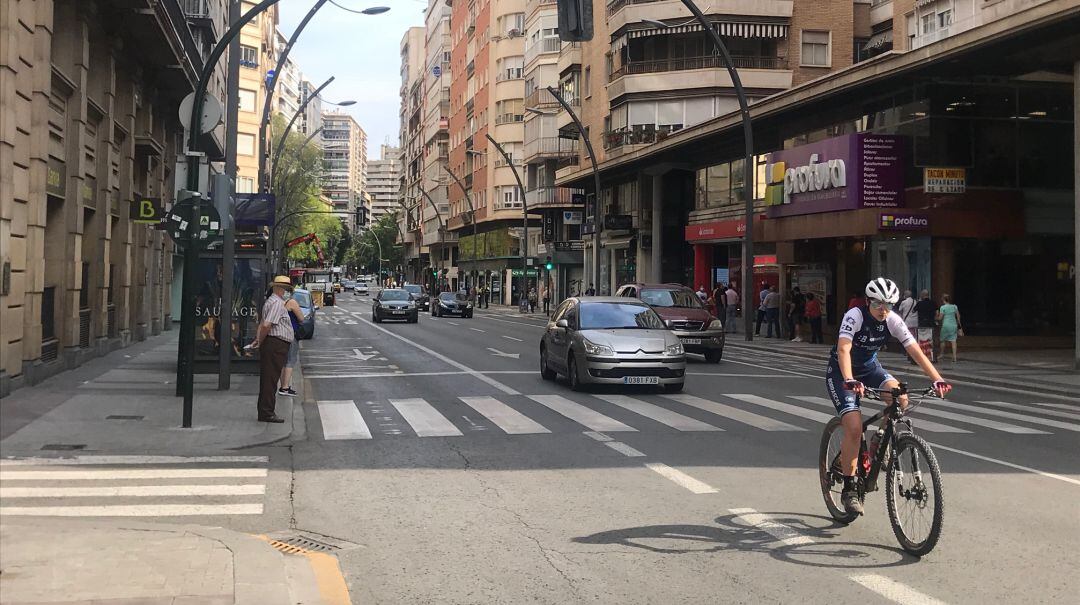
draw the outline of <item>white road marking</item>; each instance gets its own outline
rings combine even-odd
[[[519,342],[524,342],[523,339],[516,338],[511,336],[503,335],[501,335],[501,337],[507,339]]]
[[[486,331],[484,330],[472,327],[468,328],[473,331],[482,332],[480,333],[485,333]]]
[[[240,485],[136,485],[89,487],[0,487],[0,499],[9,498],[50,498],[73,497],[149,497],[172,496],[227,496],[260,495],[265,494],[265,486],[260,484],[242,484]]]
[[[833,414],[827,414],[807,409],[803,407],[776,401],[749,394],[723,394],[728,397],[756,405],[798,416],[822,423],[826,423],[833,418]]]
[[[928,415],[980,426],[1015,434],[1050,434],[1044,431],[986,419],[978,418],[962,414],[954,413],[927,406],[919,407],[919,413],[923,415]]]
[[[584,406],[569,400],[559,395],[528,395],[529,398],[586,427],[595,431],[611,431],[636,432],[636,429]]]
[[[594,440],[601,442],[606,442],[613,441],[612,438],[600,432],[592,431],[584,431],[583,434]]]
[[[358,348],[353,348],[353,357],[361,361],[369,361],[372,357],[376,357],[380,352],[373,350],[369,353],[363,352]]]
[[[1076,410],[1078,409],[1076,405],[1058,403],[1032,402],[1032,405],[1036,405],[1040,406],[1049,407],[1066,410]]]
[[[919,592],[904,584],[883,576],[875,574],[859,574],[848,576],[851,580],[887,599],[905,605],[945,605],[945,602]]]
[[[485,383],[490,385],[509,395],[519,395],[520,393],[514,389],[461,363],[427,347],[366,320],[362,320],[364,324],[384,333],[426,353],[445,363],[468,373]]]
[[[32,507],[0,507],[0,516],[48,516],[71,517],[110,517],[173,516],[231,515],[250,514],[262,514],[263,506],[260,502],[251,504],[191,505],[169,504],[145,505],[60,506]]]
[[[448,324],[456,326],[460,326],[460,323],[449,321],[447,321]]]
[[[317,403],[324,439],[328,440],[371,439],[372,435],[359,410],[352,400],[327,401],[318,401]]]
[[[502,402],[492,397],[459,397],[459,399],[480,413],[508,434],[528,434],[551,433],[548,429]]]
[[[1045,472],[1040,470],[989,457],[935,443],[929,443],[933,448],[948,451],[962,455],[1016,469],[1025,471],[1045,477],[1050,478],[1077,485],[1080,485],[1080,480],[1075,479],[1052,473]]]
[[[945,401],[941,405],[948,408],[978,413],[1021,421],[1075,432],[1080,432],[1080,425],[1054,420],[1035,417],[1030,415],[1013,413],[986,407],[980,407],[957,403],[950,401]]]
[[[58,458],[45,458],[37,457],[25,458],[17,457],[0,459],[0,466],[41,466],[56,465],[63,466],[86,465],[125,465],[148,464],[241,463],[268,463],[268,456],[141,456],[118,455],[114,456],[102,455],[79,455],[74,457]]]
[[[731,363],[775,371],[802,377],[817,379],[822,379],[824,375],[824,370],[821,375],[816,375],[788,370],[771,366],[746,362],[733,360],[728,355],[724,359],[724,363]]]
[[[919,430],[924,430],[930,432],[961,434],[971,434],[971,431],[956,427],[941,424],[923,419],[924,418],[914,417],[915,424]],[[809,403],[813,403],[835,409],[831,400],[823,397],[807,396],[790,396],[791,398]],[[882,407],[863,401],[860,406],[866,407],[871,410]],[[920,408],[916,415],[920,415],[924,408]]]
[[[805,431],[803,428],[764,416],[756,414],[731,406],[690,395],[679,394],[677,395],[664,395],[669,399],[745,424],[767,431]]]
[[[452,423],[425,400],[418,398],[411,398],[407,399],[390,399],[389,403],[395,407],[413,429],[418,437],[439,436],[462,436],[461,431]]]
[[[706,494],[719,492],[715,488],[663,463],[649,463],[644,466],[653,471],[692,492],[696,494]]]
[[[520,353],[506,353],[499,350],[491,347],[487,347],[491,354],[496,356],[517,359],[520,357]]]
[[[66,471],[8,471],[0,476],[0,481],[31,481],[76,480],[113,480],[136,479],[187,478],[224,478],[247,477],[267,477],[267,468],[221,468],[187,469],[164,468],[162,469],[90,469]]]
[[[686,375],[693,376],[704,376],[727,377],[750,378],[756,378],[781,379],[785,378],[790,379],[800,379],[804,377],[802,376],[770,375],[771,374],[751,374],[729,373],[701,372],[687,372]]]
[[[772,520],[768,515],[762,514],[751,508],[729,509],[732,514],[736,515],[747,524],[771,535],[783,544],[791,546],[812,544],[813,540],[790,527]]]
[[[647,455],[624,443],[616,441],[605,442],[605,445],[626,456],[631,457],[644,457]]]
[[[722,429],[647,402],[631,397],[620,395],[594,395],[598,398],[605,401],[651,419],[680,431],[722,431]]]

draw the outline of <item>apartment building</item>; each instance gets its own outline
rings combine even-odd
[[[382,144],[380,148],[380,158],[367,162],[366,185],[365,193],[369,196],[370,210],[370,221],[375,222],[385,215],[400,211],[399,200],[399,191],[402,167],[400,148]]]
[[[132,208],[150,198],[167,207],[174,199],[177,150],[183,145],[183,132],[176,119],[176,107],[194,87],[211,44],[224,31],[226,2],[156,2],[141,10],[126,2],[103,0],[95,3],[7,0],[0,12],[0,31],[9,37],[0,56],[0,103],[5,117],[0,126],[0,397],[23,385],[31,385],[102,354],[170,328],[175,308],[168,293],[173,279],[173,245],[165,233],[132,220]],[[219,129],[202,137],[202,147],[215,162],[223,158],[223,131]],[[210,92],[223,95],[223,72],[216,73]],[[119,16],[128,27],[114,27]]]
[[[421,89],[424,96],[422,109],[421,140],[423,146],[422,181],[424,189],[440,214],[444,228],[438,236],[425,235],[426,242],[439,241],[439,245],[432,247],[435,257],[446,270],[443,278],[454,288],[460,279],[458,258],[460,254],[457,244],[457,234],[447,230],[445,226],[450,219],[449,188],[457,186],[448,172],[451,63],[450,25],[451,9],[445,2],[430,0],[425,17],[425,43]],[[437,221],[425,221],[429,227],[436,227],[441,223]]]
[[[276,65],[276,43],[278,16],[276,6],[272,6],[243,27],[240,36],[240,53],[239,110],[238,116],[236,192],[251,193],[259,190],[259,176],[258,141],[262,111],[265,102],[267,73]]]
[[[313,84],[307,79],[302,79],[300,85],[300,95],[301,101],[309,99],[302,115],[294,128],[306,136],[311,136],[322,127],[322,101],[320,97],[312,97],[317,86]],[[321,141],[317,136],[313,141],[321,144]]]
[[[330,200],[335,211],[343,218],[350,229],[357,228],[355,217],[357,209],[363,207],[364,176],[367,162],[367,135],[355,119],[349,114],[339,110],[323,112],[321,138],[322,142],[324,173],[322,179],[322,187],[323,195]]]
[[[424,119],[426,64],[426,27],[411,27],[405,32],[400,43],[400,73],[401,77],[399,119],[400,148],[402,167],[398,194],[405,209],[403,220],[404,226],[405,257],[409,268],[406,272],[407,279],[414,282],[428,281],[430,265],[443,267],[445,263],[436,264],[429,247],[435,246],[439,262],[447,252],[442,244],[444,215],[424,194],[428,192],[429,185],[424,183],[425,179]]]
[[[272,106],[272,111],[281,114],[288,120],[297,112],[303,99],[302,94],[302,86],[304,77],[298,65],[291,58],[287,58],[279,74],[275,87],[274,96],[275,100]],[[279,57],[288,41],[280,31],[275,31],[276,44],[275,51]]]

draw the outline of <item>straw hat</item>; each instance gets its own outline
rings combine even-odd
[[[291,279],[287,276],[280,275],[275,277],[271,285],[274,287],[282,287],[291,290],[293,286]]]

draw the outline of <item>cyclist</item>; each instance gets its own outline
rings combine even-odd
[[[866,304],[849,309],[841,321],[837,344],[832,350],[826,374],[826,386],[843,426],[840,462],[844,480],[841,502],[848,514],[862,514],[864,508],[859,496],[856,470],[862,435],[862,422],[859,401],[867,385],[875,389],[891,389],[899,386],[899,382],[882,367],[877,357],[878,351],[884,348],[889,334],[896,338],[911,357],[933,381],[933,388],[938,396],[944,397],[951,389],[951,385],[944,380],[926,356],[900,316],[890,312],[901,296],[897,284],[880,276],[865,286]],[[902,409],[907,407],[907,395],[901,397],[899,403]],[[882,394],[888,403],[888,394]]]

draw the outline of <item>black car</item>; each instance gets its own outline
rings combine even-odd
[[[303,323],[305,327],[306,339],[311,339],[314,333],[315,319],[315,313],[318,307],[314,305],[309,290],[297,288],[292,292],[292,297],[299,305],[304,316]]]
[[[473,318],[473,304],[464,293],[445,292],[438,295],[436,302],[431,305],[431,312],[433,316],[440,317],[447,315],[458,315],[464,318]]]
[[[398,319],[413,323],[418,323],[418,308],[410,293],[403,289],[384,289],[372,300],[372,316],[373,322],[378,323],[386,319]]]
[[[407,284],[402,287],[412,295],[418,309],[425,311],[430,310],[430,298],[426,289],[424,286],[416,284]]]

